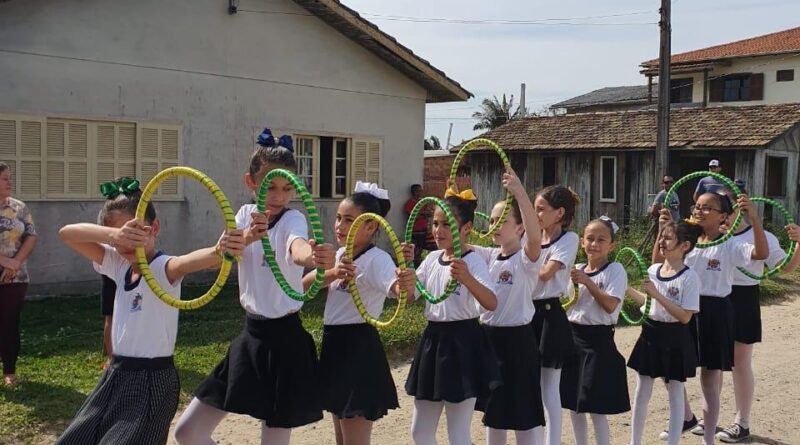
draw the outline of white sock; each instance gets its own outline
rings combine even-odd
[[[507,445],[507,431],[503,429],[495,429],[487,426],[487,445]]]
[[[609,425],[607,416],[602,414],[598,414],[590,413],[590,417],[592,421],[594,428],[596,444],[599,445],[609,445],[610,437]]]
[[[678,445],[682,433],[683,423],[681,412],[684,408],[684,382],[670,380],[667,384],[670,414],[668,432],[669,437],[667,445]]]
[[[175,439],[181,445],[217,445],[211,436],[216,427],[228,413],[227,412],[208,405],[194,397],[182,414],[177,423],[175,433]]]
[[[586,418],[585,414],[581,413],[577,413],[570,410],[569,413],[574,434],[575,442],[576,445],[588,445],[588,427]]]
[[[706,368],[701,368],[700,378],[704,401],[703,415],[704,431],[705,429],[704,437],[705,445],[714,445],[715,441],[716,428],[718,423],[720,404],[720,396],[721,390],[720,383],[722,374],[721,370],[709,370]]]
[[[547,445],[560,445],[562,422],[562,410],[560,396],[560,387],[561,369],[556,369],[543,367],[541,370],[541,390],[546,422],[546,441]]]
[[[458,403],[444,402],[445,410],[447,421],[448,438],[451,445],[471,445],[471,423],[476,401],[476,398],[470,398]]]
[[[637,374],[637,384],[635,392],[633,410],[631,424],[631,445],[641,445],[647,414],[649,401],[653,392],[654,379],[650,377]]]
[[[516,441],[516,445],[542,445],[544,438],[544,427],[539,426],[532,429],[521,431],[523,430],[519,430],[515,431]]]
[[[735,400],[737,410],[734,422],[745,428],[749,428],[749,422],[751,410],[754,398],[755,380],[752,366],[753,344],[735,343],[734,367],[732,372]]]
[[[436,432],[443,407],[445,402],[437,402],[415,399],[412,417],[411,431],[413,439],[416,445],[437,445],[436,436]]]

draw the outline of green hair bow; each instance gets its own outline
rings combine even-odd
[[[122,177],[114,181],[104,183],[100,185],[100,193],[107,199],[113,199],[122,194],[129,195],[139,191],[140,187],[140,184],[138,180],[128,177]]]

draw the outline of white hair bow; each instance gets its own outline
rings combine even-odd
[[[389,195],[387,190],[379,188],[377,184],[359,181],[357,181],[355,186],[354,193],[367,193],[379,199],[389,200]]]
[[[619,230],[619,227],[612,219],[605,215],[601,216],[599,219],[608,223],[611,225],[613,232],[616,235]]]

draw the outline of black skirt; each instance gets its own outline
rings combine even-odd
[[[497,429],[522,431],[545,425],[545,420],[541,396],[539,355],[536,338],[531,324],[521,326],[511,327],[496,327],[485,325],[483,327],[497,355],[498,363],[503,384],[485,396],[480,397],[475,408],[484,412],[483,425]]]
[[[762,329],[760,303],[760,285],[744,286],[739,286],[733,285],[730,297],[734,309],[735,325],[735,329],[734,340],[739,343],[750,344],[758,343],[762,341]]]
[[[374,421],[386,415],[389,409],[394,409],[399,407],[396,389],[378,332],[375,327],[365,324],[350,324],[348,325],[325,325],[320,356],[320,366],[319,379],[322,389],[323,408],[340,418],[364,417],[368,420]]]
[[[641,333],[635,344],[627,365],[638,372],[638,374],[655,378],[662,378],[667,381],[677,381],[684,382],[689,378],[696,376],[697,356],[689,325],[676,322],[662,322],[647,318],[643,324]]]
[[[295,313],[276,319],[256,319],[248,316],[245,327],[238,337],[233,340],[224,359],[199,386],[194,396],[204,403],[225,411],[248,415],[265,421],[267,427],[293,428],[321,420],[322,414],[315,345],[312,337],[302,326],[299,316]]]
[[[614,342],[614,325],[583,325],[572,323],[572,330],[577,351],[577,359],[574,364],[570,364],[564,367],[561,374],[560,391],[562,407],[580,413],[609,414],[617,414],[629,411],[630,406],[624,357],[619,353]]]
[[[698,346],[698,365],[711,370],[731,371],[734,363],[734,340],[735,326],[733,305],[729,297],[700,296],[700,312],[694,315],[697,320],[697,330],[693,332],[696,336],[696,342]]]
[[[562,306],[559,297],[539,300],[534,300],[535,313],[531,323],[534,329],[534,333],[538,341],[541,366],[556,369],[562,368],[566,362],[574,359],[575,351],[575,346],[571,330],[570,323]]]
[[[485,396],[501,384],[500,374],[495,353],[485,333],[478,323],[478,318],[448,322],[439,322],[429,321],[417,348],[405,386],[406,393],[420,400],[441,401],[457,403],[473,397]]]

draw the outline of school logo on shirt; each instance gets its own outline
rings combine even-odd
[[[678,301],[679,293],[679,289],[676,287],[669,287],[667,291],[667,297],[674,301]]]
[[[496,284],[512,285],[513,283],[513,275],[510,271],[506,270],[502,271]]]
[[[606,289],[605,288],[605,286],[604,282],[599,282],[601,283],[597,283],[598,288],[602,290]]]
[[[460,291],[461,289],[461,285],[462,284],[458,283],[455,288],[453,292],[452,291],[452,295],[456,295],[460,296],[461,295]]]
[[[716,259],[709,259],[707,265],[707,270],[712,271],[721,271],[720,265],[720,261]]]
[[[136,312],[138,312],[142,310],[142,295],[138,293],[134,296],[131,306],[130,311],[131,313]]]
[[[349,292],[349,284],[344,280],[339,280],[339,284],[337,285],[336,289],[343,292]]]

